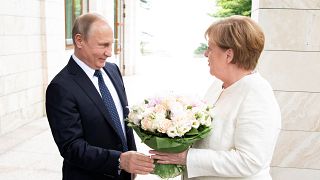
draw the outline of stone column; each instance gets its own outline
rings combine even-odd
[[[124,13],[125,11],[124,26],[124,45],[123,49],[124,53],[124,63],[123,61],[124,69],[124,75],[133,75],[135,72],[135,68],[136,58],[139,53],[139,38],[138,40],[139,34],[137,24],[136,15],[138,11],[140,1],[125,1],[125,6]]]
[[[280,1],[276,0],[253,0],[252,12],[252,18],[258,21],[265,33],[266,39],[265,49],[260,60],[258,68],[259,72],[271,83],[280,106],[282,114],[282,128],[275,151],[272,163],[272,168],[271,172],[274,180],[285,180],[283,179],[298,180],[304,179],[312,180],[320,179],[320,32],[320,0],[299,1],[285,0]]]

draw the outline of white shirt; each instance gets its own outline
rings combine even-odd
[[[125,127],[124,122],[122,105],[115,88],[106,72],[105,73],[104,69],[100,69],[105,83],[109,90],[115,104],[120,120],[123,132],[124,132],[125,135]],[[73,54],[72,57],[75,61],[83,70],[87,75],[92,82],[99,93],[101,97],[101,95],[98,83],[98,77],[94,76],[95,70],[96,69],[93,69],[87,65]],[[125,137],[126,139],[126,134]]]
[[[212,125],[213,129],[210,135],[206,138],[195,143],[189,150],[187,156],[187,173],[184,174],[184,178],[207,180],[272,180],[269,171],[273,153],[281,125],[281,116],[279,107],[274,96],[272,88],[266,80],[261,77],[259,73],[254,73],[244,77],[225,89],[222,89],[221,82],[214,82],[208,91],[205,99],[210,103],[215,104],[215,116]]]

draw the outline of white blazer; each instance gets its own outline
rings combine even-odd
[[[226,89],[222,89],[222,81],[215,81],[208,91],[205,99],[210,103],[216,104],[214,110],[216,115],[212,125],[213,129],[212,133],[206,138],[196,143],[189,150],[187,157],[187,172],[183,175],[183,179],[220,180],[229,180],[233,179],[250,180],[272,180],[269,171],[273,153],[278,135],[281,127],[281,116],[279,107],[274,96],[273,91],[269,83],[256,72],[246,76],[239,80]]]

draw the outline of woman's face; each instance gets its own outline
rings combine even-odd
[[[227,59],[227,55],[226,50],[219,47],[214,41],[210,41],[210,39],[209,38],[208,45],[208,49],[206,50],[204,55],[208,58],[208,65],[210,68],[210,74],[220,79],[226,74],[225,69],[228,63]]]

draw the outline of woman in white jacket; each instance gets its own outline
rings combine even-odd
[[[186,165],[187,169],[183,176],[184,179],[216,180],[221,179],[262,180],[272,180],[269,171],[273,153],[281,125],[281,117],[279,108],[270,85],[255,69],[264,46],[264,35],[260,27],[254,21],[247,17],[241,16],[232,16],[212,24],[207,30],[205,34],[208,39],[208,48],[204,55],[208,58],[211,75],[215,76],[217,79],[209,89],[205,98],[209,102],[215,104],[215,118],[212,124],[213,130],[209,137],[199,141],[186,151],[174,154],[151,151],[153,159],[157,159],[158,163],[169,164],[177,164]]]

